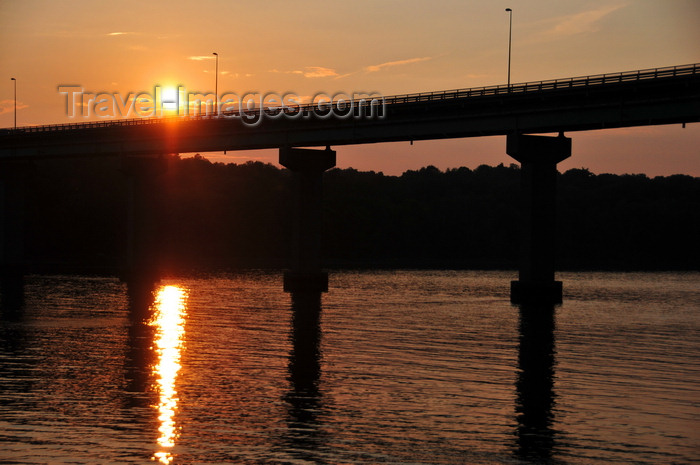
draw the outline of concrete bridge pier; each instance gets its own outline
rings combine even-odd
[[[328,292],[328,274],[322,271],[320,254],[322,205],[322,176],[325,171],[335,166],[337,153],[329,148],[324,150],[291,148],[280,148],[279,157],[280,164],[292,171],[295,184],[294,189],[295,203],[294,222],[292,230],[292,251],[291,270],[284,272],[284,291],[289,292]]]
[[[511,302],[518,304],[531,302],[542,303],[562,303],[562,282],[554,280],[555,264],[555,225],[557,164],[571,155],[571,140],[561,134],[557,137],[513,134],[507,137],[507,154],[521,163],[522,207],[522,237],[519,279],[511,282]]]
[[[122,280],[128,282],[155,282],[158,278],[158,223],[159,209],[157,203],[157,196],[156,179],[167,170],[167,159],[160,157],[135,157],[124,157],[122,161],[122,170],[127,177],[128,186],[127,195],[127,213],[126,248],[121,275]]]
[[[3,306],[21,305],[23,298],[24,275],[25,269],[24,241],[26,209],[26,197],[27,183],[35,170],[33,163],[28,161],[1,161],[0,166],[0,290]]]

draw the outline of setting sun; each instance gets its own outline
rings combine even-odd
[[[178,110],[178,108],[182,106],[182,99],[178,92],[178,88],[174,86],[163,86],[161,90],[161,101],[163,110],[169,112]]]

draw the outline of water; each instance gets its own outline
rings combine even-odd
[[[113,279],[78,277],[30,277],[22,314],[5,313],[0,329],[0,463],[208,463],[227,464],[290,463],[514,464],[523,463],[592,464],[603,463],[680,464],[700,461],[700,274],[567,273],[560,276],[565,282],[565,304],[556,308],[523,308],[523,319],[508,300],[508,284],[513,275],[507,272],[400,271],[332,273],[330,292],[319,301],[313,297],[293,301],[281,289],[281,277],[276,272],[164,279],[152,293],[131,289]]]

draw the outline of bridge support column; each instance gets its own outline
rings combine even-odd
[[[322,271],[320,253],[321,234],[322,198],[322,178],[323,172],[335,166],[336,160],[336,153],[328,148],[324,150],[289,148],[280,148],[279,163],[293,172],[295,184],[294,188],[295,203],[294,222],[292,230],[292,253],[291,270],[284,272],[284,291],[289,292],[328,292],[328,274]]]
[[[147,157],[124,157],[122,168],[127,177],[128,186],[127,197],[127,213],[126,248],[121,280],[128,282],[152,282],[158,279],[158,221],[159,211],[157,203],[157,191],[155,182],[158,176],[164,173],[167,168],[167,160],[163,158]]]
[[[555,225],[557,164],[571,155],[571,139],[563,136],[553,137],[515,134],[508,136],[506,153],[521,163],[522,203],[522,233],[521,255],[518,280],[511,283],[511,302],[516,303],[536,302],[543,303],[560,303],[562,299],[562,282],[554,280],[555,244]]]
[[[31,162],[21,161],[2,161],[0,165],[0,284],[3,307],[21,305],[23,297],[24,274],[25,270],[24,241],[26,209],[25,205],[27,182],[36,169]]]

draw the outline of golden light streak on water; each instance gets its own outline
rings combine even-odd
[[[177,374],[181,367],[180,358],[184,342],[187,290],[177,286],[169,285],[161,287],[158,291],[154,305],[154,314],[149,324],[156,327],[156,336],[153,348],[156,352],[158,357],[157,363],[153,368],[153,373],[156,378],[156,386],[159,396],[159,401],[156,407],[159,414],[158,419],[160,423],[158,430],[160,435],[157,440],[160,450],[153,455],[152,459],[164,464],[170,464],[174,458],[171,451],[180,432],[174,418],[177,408],[178,399],[176,385]]]

